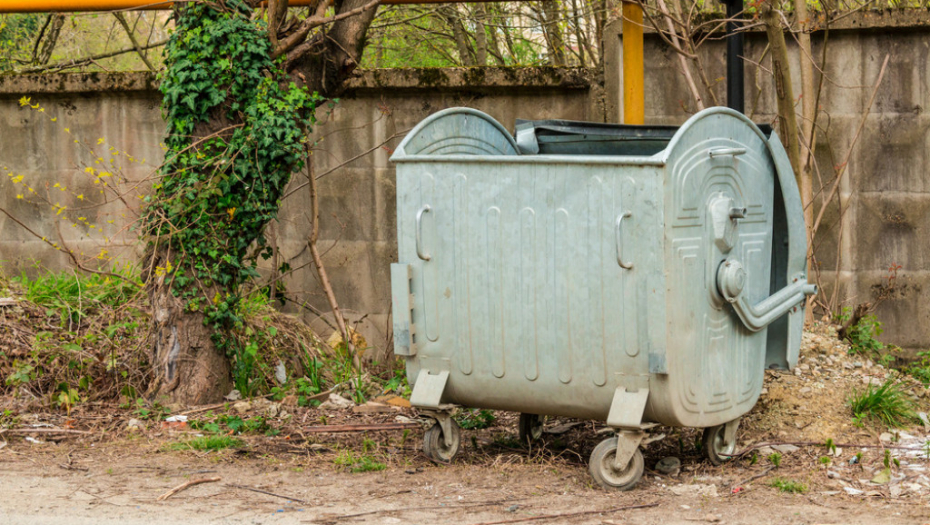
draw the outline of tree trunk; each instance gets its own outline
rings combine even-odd
[[[478,66],[486,66],[488,63],[488,41],[485,23],[485,13],[480,4],[475,10],[477,14],[475,21],[476,61]]]
[[[472,66],[476,65],[476,59],[468,42],[467,35],[459,14],[455,5],[442,7],[440,12],[447,22],[452,30],[461,65],[466,66]]]
[[[186,311],[184,301],[173,295],[169,284],[166,280],[167,273],[149,278],[149,295],[154,320],[155,340],[152,361],[156,368],[156,382],[149,392],[167,402],[194,405],[221,402],[223,396],[232,390],[231,367],[228,357],[217,349],[211,337],[214,329],[205,325],[203,313]],[[145,260],[149,268],[164,268],[170,259],[166,249],[158,249]]]
[[[543,25],[543,29],[548,48],[550,64],[554,66],[566,66],[565,51],[565,46],[561,30],[559,26],[560,10],[556,0],[542,0]]]
[[[196,62],[167,60],[169,70],[161,86],[166,96],[165,111],[171,126],[166,142],[172,154],[166,158],[159,186],[147,211],[145,229],[149,246],[142,259],[153,316],[155,343],[151,356],[156,378],[148,392],[178,404],[199,404],[219,401],[232,387],[232,365],[226,351],[242,356],[236,337],[239,286],[249,278],[255,247],[264,248],[263,230],[275,214],[289,176],[300,162],[285,151],[276,157],[264,157],[260,169],[250,161],[268,149],[257,137],[272,135],[303,151],[298,134],[306,131],[307,115],[292,114],[293,121],[252,128],[247,114],[268,118],[268,110],[260,105],[246,111],[259,93],[277,97],[266,102],[284,104],[283,93],[260,87],[267,75],[274,74],[279,87],[295,102],[308,94],[289,87],[292,82],[326,98],[338,96],[360,62],[365,35],[377,9],[371,0],[335,0],[337,18],[312,26],[301,26],[304,21],[286,24],[266,59],[242,61],[252,69],[241,77],[255,81],[194,89],[172,75],[172,68],[230,68],[230,56],[206,56]],[[180,7],[175,44],[182,50],[198,44],[183,38],[181,27],[197,29],[200,19],[222,20],[241,29],[248,44],[241,47],[261,56],[265,47],[252,43],[256,27],[247,25],[249,12],[222,17],[202,9],[227,9],[222,5],[186,4]],[[221,157],[229,152],[210,144],[232,140],[251,149],[241,156]],[[272,59],[286,54],[285,75],[272,72]],[[320,22],[329,3],[320,3],[310,22]],[[208,108],[192,115],[186,101]],[[262,193],[250,189],[259,177],[263,186]],[[237,381],[248,376],[238,374],[245,361],[237,361]],[[283,11],[277,11],[276,26],[285,20]],[[240,112],[229,111],[232,103],[245,108]],[[224,93],[228,99],[216,101],[216,95]],[[188,95],[178,102],[178,90]],[[200,15],[184,18],[193,9]],[[253,9],[259,0],[247,0]],[[206,165],[214,158],[223,162]],[[308,37],[311,28],[321,29]],[[249,130],[236,136],[236,129]],[[272,38],[263,30],[261,38]],[[283,10],[281,0],[275,6]]]
[[[782,26],[777,12],[771,5],[771,0],[767,0],[760,5],[760,12],[766,31],[772,56],[772,69],[774,77],[778,110],[779,134],[786,148],[799,188],[802,187],[803,181],[800,164],[798,127],[794,106],[794,98],[787,49]]]
[[[36,58],[37,65],[47,65],[57,44],[61,31],[65,21],[65,15],[59,14],[54,15],[48,15],[53,17],[51,20],[48,34],[42,43],[41,49]]]

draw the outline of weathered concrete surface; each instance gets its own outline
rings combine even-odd
[[[885,325],[884,340],[912,349],[930,348],[930,304],[921,300],[923,288],[930,286],[930,242],[926,241],[930,218],[930,154],[926,108],[930,106],[930,31],[927,13],[877,11],[846,19],[829,36],[825,90],[820,102],[825,110],[816,155],[821,179],[827,185],[851,145],[885,54],[891,54],[888,71],[848,163],[849,176],[839,187],[844,206],[842,228],[836,203],[828,205],[816,244],[823,298],[835,297],[840,304],[882,301],[875,312]],[[389,347],[389,263],[396,259],[394,170],[387,159],[406,131],[434,111],[461,105],[484,110],[512,129],[515,118],[614,121],[619,117],[619,62],[608,54],[603,90],[591,71],[544,68],[368,71],[353,82],[352,89],[329,114],[322,113],[313,165],[321,183],[323,211],[321,245],[336,292],[352,323],[364,317],[360,327],[371,344],[383,349]],[[0,77],[0,167],[9,166],[44,193],[47,180],[51,195],[72,208],[80,204],[75,195],[100,195],[93,176],[83,171],[98,158],[87,151],[113,146],[147,162],[143,165],[119,155],[127,181],[147,180],[163,153],[158,144],[164,130],[153,77],[147,74]],[[276,228],[281,257],[298,269],[287,277],[287,286],[305,302],[307,319],[329,310],[310,265],[304,241],[309,230],[306,176],[296,175]],[[677,58],[657,37],[646,35],[646,121],[657,124],[681,124],[695,111],[677,71]],[[104,235],[80,222],[75,228],[64,222],[61,229],[69,247],[90,257],[99,254],[105,236],[114,240],[105,248],[131,259],[135,246],[120,202],[85,211]],[[49,267],[62,268],[68,260],[0,214],[0,258],[6,267],[28,267],[34,258]],[[6,179],[0,205],[18,217],[28,217],[41,234],[57,241],[56,210],[15,198],[22,186],[12,187]],[[773,122],[775,103],[771,85],[763,71],[748,62],[746,70],[747,112],[758,122]],[[704,49],[708,78],[717,79],[718,102],[725,104],[723,42],[712,42]],[[747,59],[758,62],[765,47],[764,34],[747,34]],[[892,262],[902,266],[894,293],[883,292]],[[26,94],[47,108],[42,115],[17,103]],[[816,55],[822,53],[823,32],[814,33]],[[606,44],[615,51],[620,39],[615,33]],[[63,180],[69,192],[56,191],[52,185]],[[129,194],[127,201],[138,207],[138,198]]]
[[[822,299],[835,299],[836,304],[851,306],[867,302],[878,304],[874,314],[886,325],[882,340],[912,350],[930,348],[930,308],[920,292],[930,285],[930,190],[929,117],[923,110],[930,106],[930,14],[926,11],[872,11],[843,19],[829,34],[826,59],[824,91],[819,102],[824,111],[818,124],[814,214],[818,214],[833,183],[835,168],[841,165],[855,142],[839,192],[843,205],[842,215],[835,199],[828,204],[815,244]],[[646,122],[660,124],[681,124],[695,109],[685,83],[678,80],[678,58],[656,35],[646,35]],[[775,123],[774,88],[769,76],[753,63],[771,69],[769,57],[763,58],[766,42],[765,34],[750,31],[746,36],[746,111],[756,122]],[[720,104],[726,105],[725,52],[722,42],[707,45],[702,55],[708,78],[717,80],[714,91]],[[608,121],[622,116],[619,62],[607,60],[605,99]],[[890,56],[887,72],[857,140],[856,135],[885,56]],[[796,93],[800,94],[799,53],[789,38]],[[813,33],[814,55],[823,56],[824,31]],[[894,292],[887,292],[891,266],[900,264]],[[616,29],[606,43],[619,51],[620,37]]]
[[[469,106],[488,112],[512,129],[515,118],[552,118],[599,119],[591,72],[580,69],[531,68],[519,69],[457,69],[437,70],[397,70],[369,71],[353,81],[352,88],[331,111],[321,111],[313,164],[314,173],[321,176],[321,248],[335,292],[350,321],[358,326],[371,344],[384,351],[391,347],[389,263],[396,260],[394,171],[387,158],[407,131],[432,112],[455,106]],[[85,168],[99,168],[98,159],[109,165],[111,145],[121,151],[114,166],[121,166],[126,181],[120,185],[135,210],[140,206],[135,183],[149,188],[153,171],[164,155],[160,145],[164,129],[153,75],[138,73],[113,75],[58,75],[0,78],[0,168],[7,167],[25,179],[18,185],[5,176],[0,206],[28,222],[41,235],[59,244],[59,229],[68,249],[92,265],[102,249],[131,261],[138,251],[133,232],[126,228],[135,218],[111,192],[100,193],[102,187]],[[286,285],[306,308],[288,306],[312,320],[329,309],[310,263],[306,242],[311,223],[307,215],[310,207],[305,175],[297,174],[273,230],[282,260],[297,270],[286,277]],[[0,213],[0,259],[7,270],[30,269],[34,261],[48,268],[65,268],[69,259]],[[50,203],[25,193],[26,183],[44,196],[48,183]],[[43,107],[43,113],[17,102],[25,95]],[[105,199],[109,204],[93,209],[77,209]],[[58,216],[54,203],[70,207]],[[325,335],[329,328],[318,321],[317,325]],[[55,182],[68,190],[55,189]]]

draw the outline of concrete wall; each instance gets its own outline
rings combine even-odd
[[[924,239],[930,222],[930,187],[926,106],[930,108],[929,31],[919,17],[877,12],[847,19],[829,36],[825,90],[820,103],[826,109],[816,153],[822,181],[829,182],[853,141],[885,53],[891,56],[887,73],[848,164],[849,177],[839,186],[845,209],[841,232],[836,204],[829,204],[816,249],[825,296],[830,297],[837,282],[837,300],[845,305],[877,300],[892,263],[902,264],[897,290],[880,304],[876,313],[887,329],[883,340],[910,348],[930,348],[930,305],[920,299],[923,287],[930,284],[930,244]],[[470,106],[487,112],[512,129],[515,118],[616,121],[622,113],[618,53],[619,35],[614,32],[605,43],[609,51],[602,81],[586,70],[496,69],[365,71],[330,114],[321,114],[313,169],[321,178],[323,216],[321,245],[338,298],[373,346],[389,347],[389,263],[396,259],[393,170],[387,158],[406,132],[430,113],[452,106]],[[111,145],[134,156],[131,163],[124,153],[118,158],[127,182],[121,184],[125,201],[138,208],[135,181],[147,181],[162,155],[159,140],[164,130],[152,77],[142,74],[0,77],[0,168],[9,167],[45,196],[78,212],[58,215],[53,207],[15,198],[24,188],[5,178],[0,206],[30,223],[39,233],[58,243],[58,229],[76,255],[91,258],[103,248],[131,259],[137,249],[124,204],[105,192],[84,169],[94,167]],[[274,231],[282,258],[298,269],[287,278],[287,287],[305,302],[305,308],[290,305],[311,320],[328,309],[310,265],[305,238],[309,230],[306,176],[296,175]],[[646,123],[679,125],[695,111],[677,69],[677,58],[656,35],[646,35]],[[0,213],[0,257],[6,268],[28,267],[32,259],[54,269],[64,267],[68,260]],[[758,122],[772,122],[775,106],[771,81],[751,63],[746,67],[747,111]],[[717,79],[718,102],[725,104],[723,43],[711,41],[703,51],[708,78]],[[756,62],[765,46],[764,34],[748,33],[746,56]],[[44,113],[20,105],[18,99],[24,95],[43,105]],[[82,210],[92,196],[110,203]],[[814,34],[816,55],[821,53],[822,33]],[[69,190],[54,189],[55,181]]]
[[[432,113],[453,106],[469,106],[485,111],[512,129],[515,118],[549,118],[600,119],[598,88],[587,70],[550,68],[498,69],[466,69],[369,71],[359,77],[333,110],[321,111],[312,169],[321,177],[321,251],[342,309],[372,345],[386,351],[391,343],[389,263],[397,260],[394,173],[388,158],[407,130]],[[164,153],[159,145],[164,132],[158,91],[148,73],[101,75],[55,75],[32,77],[0,77],[0,169],[5,167],[0,206],[27,223],[38,234],[72,251],[79,260],[95,268],[101,251],[133,261],[140,248],[128,226],[136,216],[126,210],[125,200],[135,212]],[[284,282],[304,306],[288,305],[288,310],[301,312],[327,336],[329,329],[314,313],[330,311],[312,268],[306,241],[311,226],[306,174],[296,174],[272,232],[281,256],[294,270]],[[34,261],[48,268],[65,269],[70,258],[20,227],[14,220],[0,213],[0,260],[7,271],[32,270]],[[121,152],[110,171],[124,176],[125,181],[104,186],[84,170],[110,164],[112,146]],[[19,104],[24,95],[44,111]],[[12,184],[8,174],[24,175],[20,184]],[[53,204],[69,207],[60,215]],[[38,192],[32,196],[26,192],[27,184]]]
[[[815,243],[822,297],[840,305],[876,304],[875,315],[886,325],[882,340],[912,350],[930,348],[930,303],[920,293],[930,286],[930,153],[928,149],[930,118],[923,110],[930,107],[930,18],[925,11],[869,11],[841,20],[829,34],[826,52],[824,90],[819,101],[822,111],[815,154],[818,171],[814,180],[814,216],[818,214],[834,178],[834,168],[842,164],[849,153],[846,177],[840,182],[839,195],[844,209],[842,222],[836,198],[828,204]],[[694,110],[692,99],[680,74],[677,55],[656,35],[646,35],[646,123],[681,124]],[[746,36],[746,113],[757,122],[775,123],[776,101],[771,77],[753,63],[771,71],[771,62],[764,52],[767,42],[763,32],[749,32]],[[714,91],[721,105],[726,105],[724,42],[708,44],[701,52],[708,78],[716,80]],[[617,120],[622,114],[620,63],[615,59],[606,63],[606,119]],[[800,94],[798,49],[789,37],[795,96]],[[868,117],[863,118],[886,55],[891,58]],[[605,56],[619,57],[622,36],[614,26],[606,43],[613,50]],[[814,56],[824,56],[824,32],[813,33]],[[888,292],[890,266],[901,265],[893,291]]]

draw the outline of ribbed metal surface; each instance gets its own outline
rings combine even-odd
[[[765,330],[749,331],[716,289],[717,269],[725,259],[739,260],[748,278],[730,287],[753,305],[771,294],[773,211],[777,178],[774,157],[780,153],[754,125],[729,110],[717,109],[698,114],[666,141],[666,147],[654,156],[523,155],[510,135],[491,118],[472,110],[447,110],[431,117],[411,132],[393,156],[397,169],[399,264],[411,273],[416,356],[408,357],[408,376],[414,380],[422,369],[450,372],[442,401],[471,406],[606,420],[616,388],[650,388],[645,419],[666,424],[703,427],[725,423],[747,412],[758,399],[770,336]],[[772,353],[787,363],[792,338],[775,338],[775,344],[788,345]],[[403,285],[395,294],[410,294]]]

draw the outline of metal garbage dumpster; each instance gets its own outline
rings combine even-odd
[[[431,115],[408,134],[391,158],[397,165],[398,263],[391,265],[395,354],[406,358],[412,405],[437,422],[425,434],[424,451],[435,460],[448,461],[457,453],[461,436],[449,410],[461,406],[521,412],[519,437],[532,440],[542,433],[542,415],[603,420],[618,433],[593,449],[589,470],[600,486],[629,489],[640,479],[644,466],[640,448],[650,428],[659,424],[703,428],[706,455],[717,463],[735,450],[738,419],[753,407],[761,392],[765,368],[794,368],[803,329],[805,296],[816,292],[806,279],[806,233],[799,194],[789,160],[775,133],[764,132],[740,113],[722,107],[700,111],[679,128],[611,125],[559,121],[517,122],[516,139],[491,117],[473,109],[454,108]]]

